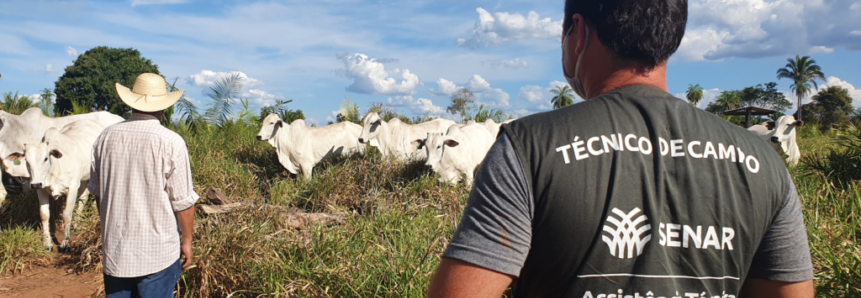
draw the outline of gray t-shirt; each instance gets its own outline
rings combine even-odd
[[[503,131],[487,155],[482,165],[476,174],[475,185],[471,193],[460,224],[444,253],[444,257],[461,260],[485,268],[517,277],[525,263],[532,244],[532,224],[534,212],[534,203],[524,170],[517,154],[507,134]],[[800,204],[794,185],[787,174],[788,182],[791,188],[782,207],[760,243],[747,276],[752,278],[790,282],[812,280],[812,266]]]

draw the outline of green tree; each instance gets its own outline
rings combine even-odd
[[[302,119],[306,119],[306,118],[302,110],[297,110],[285,109],[280,115],[284,122],[291,123],[296,120]]]
[[[365,114],[366,116],[371,113],[377,113],[382,120],[387,122],[391,120],[396,118],[400,119],[402,116],[397,113],[392,107],[388,106],[383,103],[379,102],[372,102],[371,105]],[[409,123],[408,121],[404,121],[405,123]]]
[[[686,92],[686,97],[689,102],[695,106],[701,101],[704,95],[704,91],[703,87],[698,84],[693,85],[689,84],[689,86]]]
[[[484,122],[488,120],[488,119],[492,119],[496,122],[502,122],[508,120],[508,116],[502,110],[496,109],[484,109],[484,105],[480,105],[475,115],[472,119],[477,122]]]
[[[358,108],[356,104],[352,102],[349,98],[345,97],[344,102],[340,105],[340,109],[339,113],[336,118],[338,123],[346,121],[352,122],[361,125],[362,120],[359,115],[360,113]]]
[[[17,91],[13,96],[11,92],[7,92],[3,94],[3,101],[0,105],[0,109],[12,114],[19,115],[27,109],[38,106],[26,95],[19,95]]]
[[[793,105],[784,94],[776,89],[777,83],[771,82],[770,83],[762,84],[745,88],[741,91],[741,106],[754,106],[777,111],[781,113]]]
[[[275,104],[262,107],[260,110],[260,114],[256,122],[262,122],[268,115],[273,113],[278,115],[285,121],[285,115],[292,114],[298,111],[301,115],[301,110],[293,111],[286,108],[286,105],[292,102],[294,100],[276,100]],[[303,114],[301,119],[305,119]],[[296,118],[292,120],[300,119]]]
[[[849,95],[847,90],[838,86],[832,86],[822,90],[811,98],[813,102],[804,105],[804,108],[808,110],[803,119],[807,123],[818,123],[820,130],[826,131],[842,124],[847,124],[851,122],[851,116],[855,111],[851,104],[853,99]]]
[[[42,109],[43,113],[47,116],[53,116],[54,109],[52,101],[55,94],[48,88],[44,88],[40,96],[39,108]]]
[[[788,78],[794,82],[790,87],[792,92],[794,92],[798,99],[798,109],[797,113],[798,119],[802,119],[802,104],[803,98],[812,93],[812,91],[818,89],[816,81],[818,79],[825,81],[825,77],[820,68],[815,61],[808,56],[801,57],[797,55],[794,59],[790,58],[786,60],[789,62],[782,68],[777,70],[777,79]],[[810,87],[812,83],[813,88]]]
[[[116,91],[115,82],[131,88],[140,73],[152,73],[159,74],[158,67],[149,60],[142,57],[140,52],[134,49],[109,48],[103,46],[91,49],[80,55],[71,66],[66,67],[65,72],[55,84],[55,91],[57,98],[54,114],[63,115],[72,110],[72,101],[93,110],[106,110],[119,115],[125,115],[131,109],[121,101]]]
[[[448,112],[454,115],[460,115],[461,119],[460,123],[465,123],[469,111],[473,109],[473,104],[475,100],[474,94],[465,88],[461,88],[454,93],[451,98],[451,104],[447,108]]]
[[[567,85],[562,86],[557,86],[553,89],[549,91],[555,95],[551,100],[552,105],[554,109],[558,109],[563,107],[568,106],[573,104],[574,95],[573,94],[573,90]]]
[[[243,80],[237,72],[232,74],[225,75],[218,79],[213,86],[210,87],[210,92],[206,94],[212,101],[209,107],[204,114],[204,118],[211,123],[216,124],[223,124],[229,122],[232,114],[233,114],[231,106],[234,100],[238,99],[237,95],[239,94],[243,87]]]
[[[709,103],[705,110],[708,112],[724,117],[723,113],[728,110],[739,108],[742,104],[742,92],[735,90],[731,90],[727,91],[722,91],[716,98],[714,102]],[[732,118],[725,117],[725,119],[729,120]]]

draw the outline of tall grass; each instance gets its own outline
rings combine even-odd
[[[202,195],[207,186],[215,186],[233,201],[244,202],[246,206],[230,213],[196,218],[194,241],[195,265],[182,274],[178,297],[248,297],[269,296],[325,297],[423,297],[445,246],[457,225],[468,194],[467,186],[442,184],[420,163],[403,164],[384,159],[374,150],[317,165],[311,181],[293,177],[278,164],[273,148],[266,142],[256,141],[257,126],[227,125],[196,130],[180,124],[175,130],[186,139],[191,158],[195,188]],[[856,180],[839,182],[804,163],[812,154],[842,149],[831,134],[799,138],[799,145],[805,157],[800,165],[790,169],[800,195],[815,268],[817,293],[822,297],[861,297],[861,253],[857,239],[861,232],[857,218],[861,209],[861,190]],[[38,213],[34,195],[19,194],[12,185],[6,210],[0,217],[4,228],[21,227],[11,234],[2,233],[0,240],[16,249],[39,247]],[[80,219],[73,237],[73,254],[81,257],[76,266],[81,270],[97,270],[101,267],[98,216],[90,208]],[[291,229],[286,222],[292,207],[303,211],[347,214],[345,224],[332,226],[315,225],[303,230]],[[16,252],[0,256],[0,262],[16,259],[39,260],[39,255]]]

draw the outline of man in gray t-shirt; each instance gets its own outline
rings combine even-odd
[[[510,284],[515,297],[639,298],[647,297],[813,297],[812,268],[799,199],[781,158],[770,146],[752,134],[668,94],[665,79],[667,58],[676,50],[683,35],[687,16],[686,0],[635,1],[567,0],[563,41],[563,69],[572,88],[586,101],[567,108],[523,118],[505,126],[478,172],[461,223],[447,247],[428,294],[432,297],[499,297]]]

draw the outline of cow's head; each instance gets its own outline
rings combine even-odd
[[[50,147],[48,142],[40,142],[42,143],[28,144],[26,145],[24,155],[31,180],[30,183],[32,189],[39,189],[51,187],[50,178],[52,166],[60,159],[63,158],[63,153],[58,149]]]
[[[367,143],[376,140],[382,130],[381,127],[383,123],[383,119],[375,112],[374,112],[367,115],[363,121],[363,125],[362,132],[359,137],[358,141],[361,143]]]
[[[261,124],[261,129],[257,136],[258,141],[269,141],[272,143],[271,139],[274,137],[276,132],[285,125],[285,124],[278,115],[274,113],[271,113],[265,117]]]
[[[774,129],[772,136],[770,141],[774,143],[779,143],[784,152],[788,152],[788,147],[790,142],[794,142],[796,138],[796,127],[800,127],[803,126],[803,121],[797,120],[792,116],[782,116],[775,122]]]
[[[427,133],[427,137],[424,139],[419,139],[412,142],[412,144],[417,146],[421,146],[420,150],[425,150],[427,157],[425,164],[435,170],[442,154],[442,147],[443,133]]]
[[[460,173],[455,169],[455,164],[463,162],[462,157],[457,155],[465,153],[463,150],[456,150],[459,146],[463,135],[462,128],[466,126],[456,124],[449,127],[447,131],[436,143],[438,147],[439,155],[433,169],[440,175],[439,182],[448,182],[457,183],[460,179]],[[481,129],[484,130],[483,126]]]

